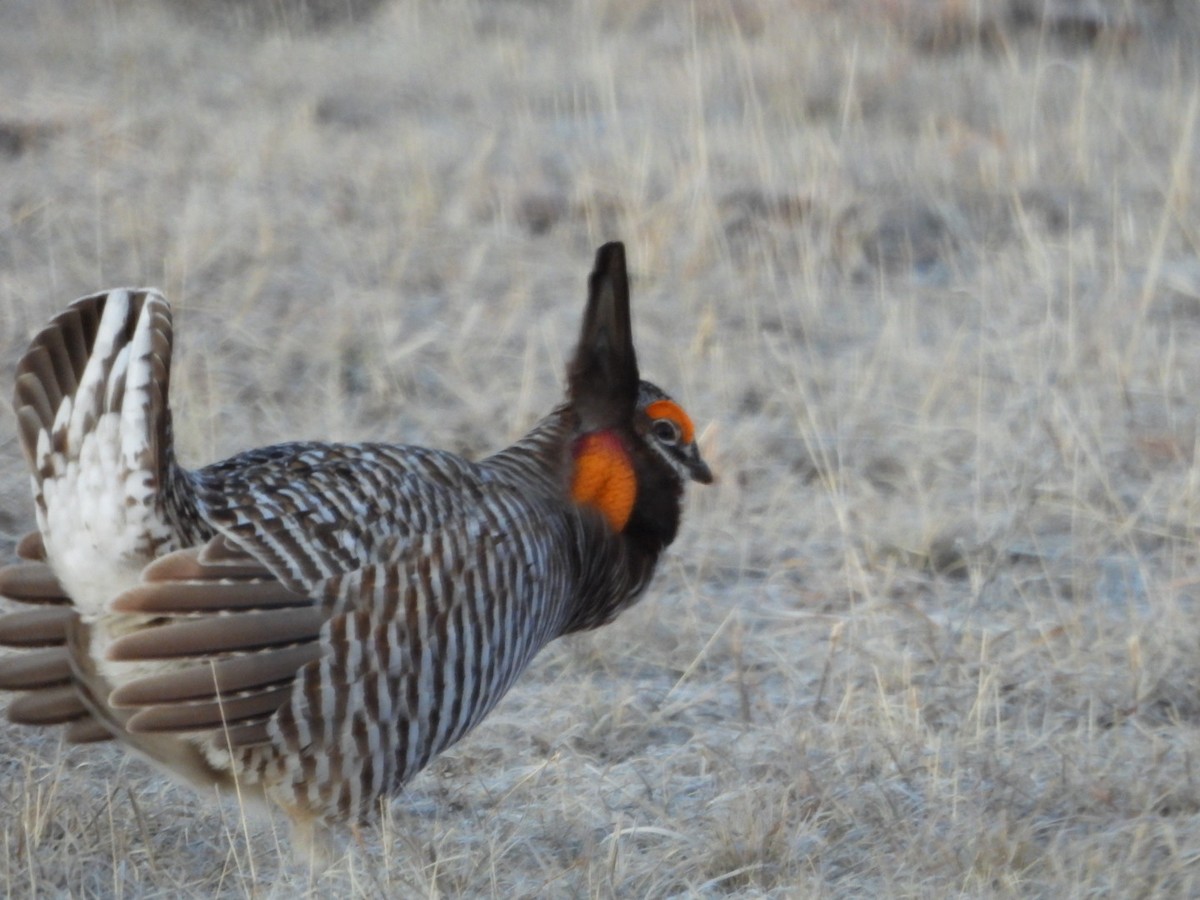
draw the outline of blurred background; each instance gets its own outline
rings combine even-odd
[[[617,238],[628,244],[640,367],[690,409],[720,483],[692,491],[683,529],[646,600],[610,628],[555,644],[482,727],[413,781],[384,821],[316,882],[291,868],[284,829],[202,801],[110,748],[62,748],[56,736],[0,727],[0,888],[8,895],[171,896],[318,894],[503,897],[1197,895],[1200,792],[1191,765],[1200,743],[1197,384],[1200,379],[1200,7],[1192,0],[581,0],[210,0],[6,0],[0,10],[0,357],[13,367],[30,335],[76,296],[119,285],[159,285],[175,306],[173,405],[182,461],[196,466],[251,446],[297,438],[412,441],[479,456],[515,438],[560,397],[595,246]],[[0,406],[0,551],[34,523],[12,415]]]

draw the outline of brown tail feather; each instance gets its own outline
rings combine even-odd
[[[20,419],[22,444],[27,459],[34,464],[38,435],[42,431],[51,429],[58,409],[64,397],[73,395],[77,389],[99,326],[101,312],[107,293],[95,295],[77,302],[57,317],[35,337],[29,349],[18,365],[14,403]],[[31,410],[36,415],[26,416],[25,410]]]
[[[0,690],[29,690],[49,688],[69,684],[71,675],[69,659],[65,646],[15,655],[0,659]]]
[[[0,690],[24,691],[29,692],[10,703],[7,715],[16,724],[44,727],[62,722],[64,714],[72,716],[65,722],[64,737],[68,743],[79,744],[111,740],[112,733],[90,714],[71,685],[72,673],[66,639],[73,612],[69,608],[70,600],[45,561],[46,552],[40,531],[26,533],[18,543],[16,553],[23,562],[0,569],[0,595],[17,602],[51,606],[51,609],[27,610],[0,616],[0,645],[25,648],[39,646],[46,648],[0,658]]]
[[[145,660],[197,657],[287,646],[317,639],[326,615],[319,609],[310,607],[305,609],[283,609],[246,613],[235,616],[216,616],[176,622],[142,630],[115,640],[108,649],[109,658],[116,661]]]
[[[115,737],[102,723],[89,714],[85,717],[68,723],[64,730],[64,739],[70,744],[89,744],[111,740]]]
[[[20,648],[34,648],[60,646],[66,642],[67,629],[72,619],[76,618],[76,612],[68,606],[47,606],[38,608],[14,612],[0,617],[0,646]]]
[[[302,666],[321,657],[321,647],[315,641],[270,651],[240,655],[217,661],[206,662],[162,674],[152,675],[126,682],[114,690],[109,699],[110,704],[117,707],[149,706],[200,701],[215,701],[218,696],[228,696],[247,691],[256,691],[291,683]]]
[[[77,738],[68,730],[67,739],[82,743],[88,740],[101,740],[99,729],[120,737],[122,744],[159,766],[165,771],[203,790],[210,790],[214,785],[223,790],[231,790],[234,786],[230,773],[214,769],[197,745],[170,735],[140,734],[128,730],[129,711],[119,710],[96,698],[108,696],[112,686],[96,671],[89,646],[90,633],[77,618],[69,624],[67,638],[73,677],[73,687],[82,706],[90,716],[82,716],[72,725]],[[255,789],[242,785],[242,796],[257,800]]]
[[[21,562],[0,569],[0,595],[21,603],[66,605],[72,603],[49,566],[42,562]]]
[[[89,714],[74,686],[70,684],[24,694],[9,704],[7,713],[9,720],[15,724],[41,726],[61,724],[83,718]]]
[[[16,550],[17,555],[21,560],[40,562],[46,559],[45,548],[41,533],[36,531],[25,534],[18,544]]]
[[[227,725],[234,726],[263,719],[275,713],[290,693],[291,684],[238,697],[224,698],[216,702],[188,703],[149,707],[134,714],[127,724],[128,732],[135,733],[176,732],[206,732],[220,729]]]

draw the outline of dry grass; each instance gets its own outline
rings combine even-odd
[[[643,371],[678,394],[697,417],[722,481],[692,496],[685,529],[646,602],[608,629],[554,646],[487,723],[412,783],[381,827],[315,882],[293,869],[273,827],[199,800],[110,749],[62,749],[54,738],[0,728],[0,892],[101,896],[778,896],[1193,896],[1200,892],[1200,702],[1198,389],[1200,385],[1200,97],[1195,4],[1113,0],[1084,23],[1039,18],[1040,3],[764,0],[382,3],[269,4],[279,15],[201,17],[152,0],[9,0],[0,16],[0,353],[11,362],[33,329],[74,296],[116,283],[159,283],[178,306],[177,426],[186,461],[203,462],[250,445],[293,437],[380,438],[429,443],[478,454],[515,435],[557,397],[594,245],[620,236],[635,268],[635,323]],[[32,522],[10,411],[0,410],[0,529],[10,541]]]

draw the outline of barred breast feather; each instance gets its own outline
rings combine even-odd
[[[611,243],[598,252],[567,397],[516,444],[476,463],[440,450],[401,445],[299,442],[252,450],[194,472],[175,463],[167,398],[173,338],[169,305],[155,290],[116,290],[80,299],[37,336],[18,367],[15,402],[23,447],[32,471],[38,531],[18,548],[25,560],[0,572],[0,593],[29,607],[0,617],[0,644],[30,650],[0,660],[0,687],[25,692],[8,706],[9,719],[28,725],[66,724],[72,742],[114,739],[200,789],[215,786],[287,811],[305,848],[329,825],[369,820],[374,809],[438,754],[472,729],[499,701],[541,648],[558,635],[607,623],[644,591],[660,554],[677,533],[684,480],[711,481],[681,408],[638,375],[631,334],[623,248]]]

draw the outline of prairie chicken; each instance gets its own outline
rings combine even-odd
[[[38,335],[18,365],[15,402],[20,438],[30,465],[39,531],[20,542],[21,562],[0,571],[0,594],[35,607],[0,617],[0,645],[37,649],[0,660],[0,688],[26,691],[7,707],[12,722],[42,726],[64,724],[68,742],[117,741],[188,783],[278,805],[291,817],[299,850],[327,847],[330,825],[367,821],[379,803],[482,720],[549,640],[609,622],[644,592],[661,553],[676,536],[685,481],[712,482],[685,411],[659,388],[640,379],[632,339],[624,248],[616,242],[599,248],[591,278],[580,340],[569,367],[567,397],[518,442],[476,463],[441,450],[386,444],[290,443],[248,451],[194,472],[175,463],[168,392],[172,346],[171,309],[156,290],[114,290],[79,299]]]

